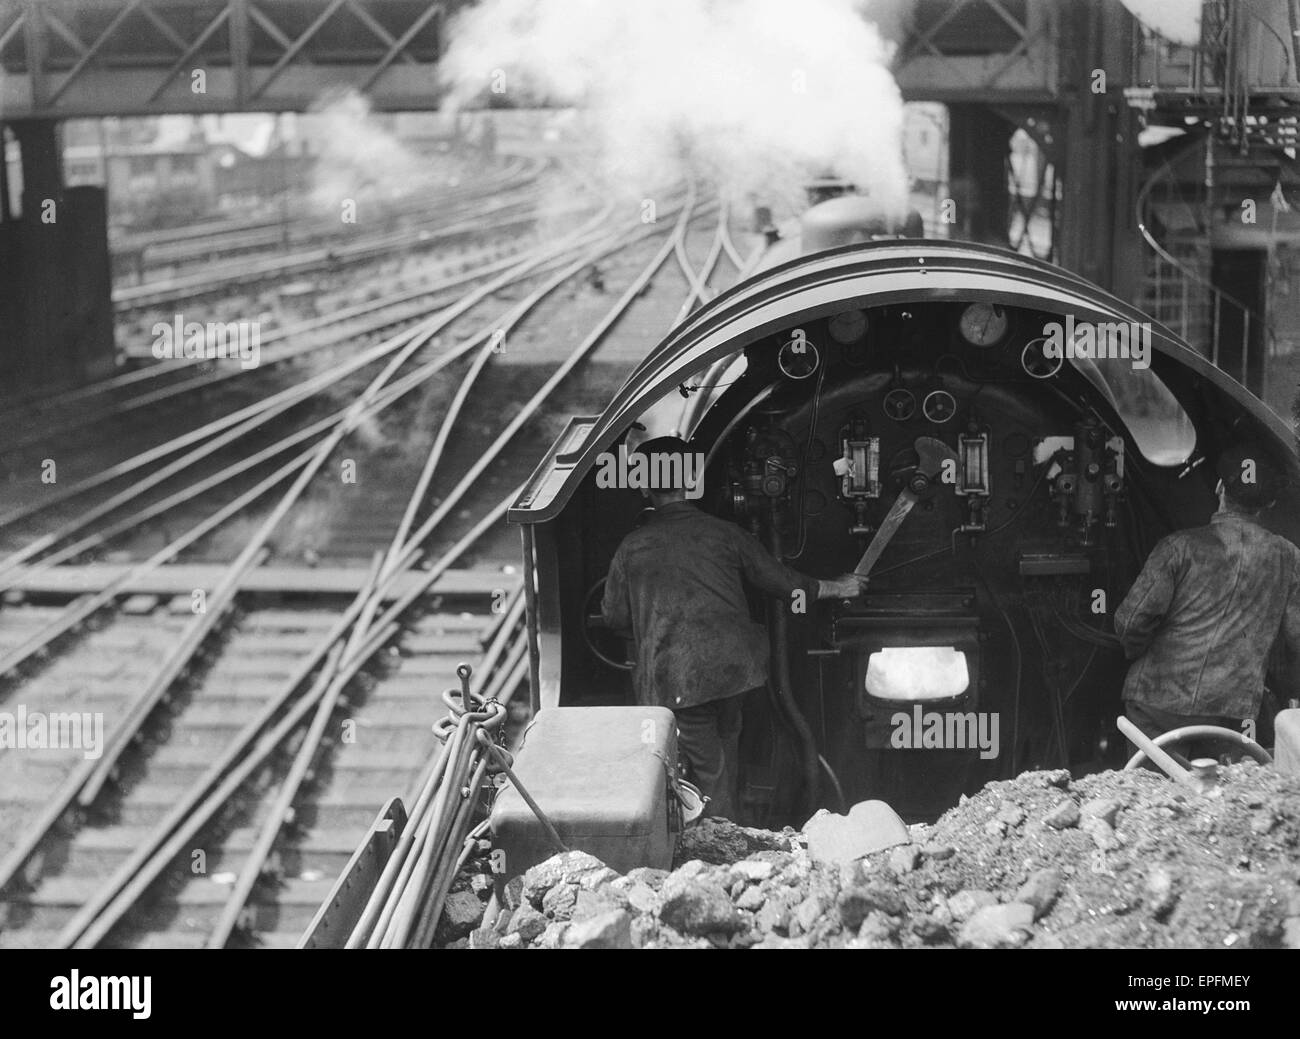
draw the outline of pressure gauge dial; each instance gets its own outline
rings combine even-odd
[[[832,339],[841,345],[845,345],[859,341],[865,336],[868,326],[868,320],[866,315],[863,311],[854,309],[834,315],[828,322],[828,328]]]
[[[1009,318],[1004,308],[998,305],[987,303],[973,303],[965,308],[960,318],[959,329],[962,336],[971,345],[984,348],[994,346],[1003,339],[1009,329]]]

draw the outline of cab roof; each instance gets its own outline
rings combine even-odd
[[[574,418],[523,488],[507,515],[511,522],[541,523],[557,516],[603,451],[609,450],[642,413],[672,389],[714,361],[797,324],[845,311],[908,302],[991,302],[1063,315],[1072,313],[1077,321],[1151,322],[1153,348],[1199,374],[1257,418],[1288,455],[1294,453],[1287,424],[1238,382],[1220,370],[1173,332],[1138,309],[1067,270],[1009,250],[972,243],[909,239],[854,244],[794,259],[761,272],[723,292],[682,321],[638,365],[599,417]]]

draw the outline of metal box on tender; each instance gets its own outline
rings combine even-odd
[[[621,873],[640,866],[669,868],[676,838],[676,803],[671,776],[676,770],[676,728],[673,713],[661,707],[631,707],[554,707],[540,711],[528,728],[514,766],[515,773],[569,849],[588,852]],[[505,853],[501,881],[519,875],[556,852],[539,820],[516,789],[508,784],[499,794],[490,816],[493,846]]]

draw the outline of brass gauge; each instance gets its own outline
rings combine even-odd
[[[1009,329],[1009,318],[1004,308],[996,304],[984,303],[972,303],[963,310],[959,323],[959,329],[962,336],[971,345],[983,348],[994,346],[1003,339]]]
[[[859,341],[867,333],[868,323],[867,315],[863,311],[855,309],[838,313],[829,319],[828,328],[831,338],[842,346]]]

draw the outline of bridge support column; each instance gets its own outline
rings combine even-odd
[[[7,124],[18,141],[21,155],[22,192],[21,215],[0,225],[0,269],[10,302],[0,313],[5,332],[0,338],[0,370],[20,389],[80,384],[108,373],[113,368],[114,346],[105,190],[92,187],[64,188],[57,124],[52,120],[18,120]]]
[[[1066,107],[1062,210],[1059,236],[1061,265],[1100,285],[1126,301],[1140,304],[1142,279],[1141,246],[1135,209],[1140,179],[1140,156],[1135,115],[1120,101],[1101,97],[1096,100],[1083,96],[1077,106]]]
[[[1117,5],[1090,4],[1066,5],[1060,38],[1061,84],[1058,167],[1063,183],[1058,262],[1127,301],[1139,304],[1143,279],[1141,242],[1135,208],[1141,177],[1141,150],[1138,143],[1139,119],[1123,98],[1125,62],[1132,49],[1133,20]]]
[[[989,107],[980,104],[950,103],[949,108],[949,167],[950,191],[956,204],[954,237],[986,244],[1008,247],[1009,209],[1007,165],[1010,137],[1015,128]]]

